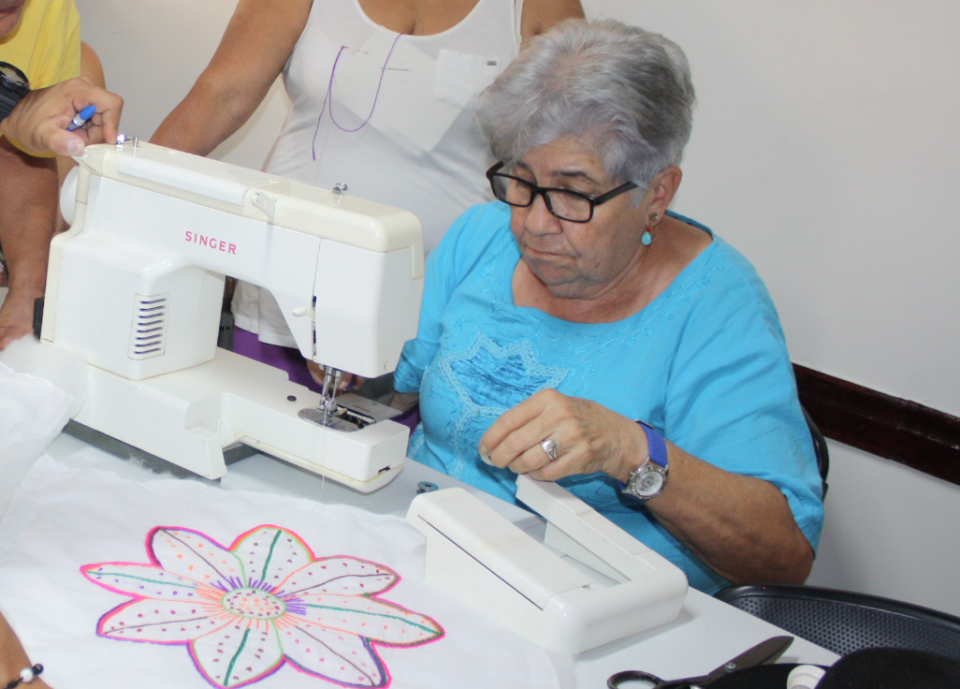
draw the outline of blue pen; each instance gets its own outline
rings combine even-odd
[[[66,130],[71,132],[83,126],[96,112],[96,105],[88,105],[75,116],[71,122],[66,128]]]

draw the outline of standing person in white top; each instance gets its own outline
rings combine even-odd
[[[472,101],[519,53],[521,42],[565,19],[584,16],[579,0],[276,0],[240,0],[215,56],[182,103],[161,123],[152,142],[205,156],[247,121],[281,71],[293,106],[264,170],[328,188],[346,183],[350,194],[412,211],[424,225],[426,251],[433,249],[451,223],[468,207],[491,199],[484,171],[494,162],[473,115]],[[265,290],[241,282],[234,296],[233,311],[236,318],[235,351],[287,369],[293,381],[308,385],[312,382],[297,351],[276,349],[296,347],[274,298]]]

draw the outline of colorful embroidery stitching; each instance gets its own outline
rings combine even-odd
[[[160,644],[186,644],[197,669],[214,687],[240,687],[263,679],[287,663],[299,671],[346,687],[387,687],[391,676],[373,645],[415,646],[442,638],[444,631],[433,619],[376,597],[394,587],[401,578],[386,566],[347,556],[315,558],[310,548],[294,532],[266,524],[240,535],[228,549],[199,532],[179,527],[156,527],[147,535],[146,548],[151,564],[103,563],[81,566],[82,575],[109,591],[134,597],[101,616],[97,634],[108,638]]]

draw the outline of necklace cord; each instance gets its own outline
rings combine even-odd
[[[332,67],[327,89],[317,122],[312,142],[312,160],[317,161],[316,150],[316,140],[323,115],[326,109],[328,100],[330,101],[330,119],[337,128],[346,133],[354,133],[365,127],[372,118],[377,104],[383,81],[390,59],[398,41],[403,34],[397,34],[383,64],[375,96],[369,114],[360,125],[353,129],[345,128],[336,121],[333,111],[332,91],[337,67],[340,57],[347,46],[341,46]]]

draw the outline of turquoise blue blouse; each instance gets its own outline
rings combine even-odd
[[[708,229],[686,218],[679,218],[713,235],[713,241],[646,309],[617,323],[586,324],[563,321],[530,307],[516,307],[512,294],[512,276],[521,255],[509,229],[510,211],[504,203],[495,202],[473,207],[460,217],[429,257],[418,337],[406,344],[394,380],[398,392],[420,392],[421,423],[410,439],[409,457],[511,502],[515,498],[515,474],[482,463],[476,450],[481,436],[500,415],[539,390],[551,387],[566,395],[591,399],[628,418],[646,420],[678,447],[725,470],[761,478],[775,485],[785,496],[802,532],[816,549],[822,524],[821,484],[811,439],[798,402],[794,377],[776,310],[760,278],[746,259]],[[643,504],[621,495],[614,479],[599,473],[563,479],[560,484],[685,571],[693,587],[712,593],[727,583],[669,534]]]

